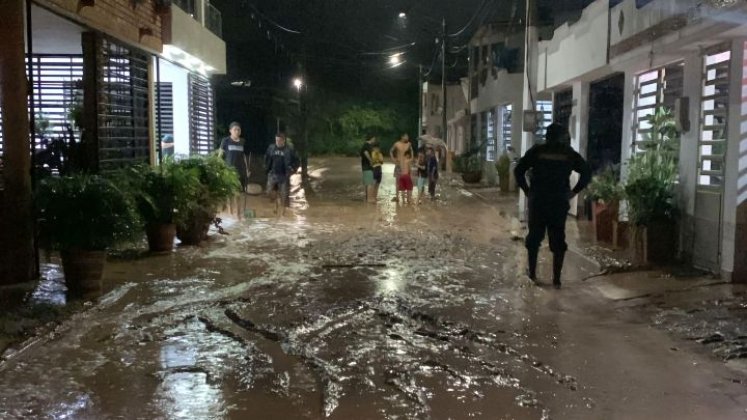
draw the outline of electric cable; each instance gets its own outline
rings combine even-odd
[[[447,35],[452,38],[454,38],[459,36],[463,34],[474,22],[476,18],[480,15],[482,11],[489,2],[493,4],[494,0],[483,0],[479,7],[469,20],[462,28],[455,32]]]

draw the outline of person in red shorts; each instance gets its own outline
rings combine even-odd
[[[413,186],[413,182],[411,176],[412,155],[411,151],[408,150],[404,155],[400,162],[400,173],[397,182],[397,189],[402,195],[402,202],[408,205],[412,204],[411,203]]]

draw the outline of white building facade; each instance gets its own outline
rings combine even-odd
[[[530,78],[540,95],[553,95],[556,121],[569,125],[574,148],[588,158],[598,152],[591,127],[595,126],[597,108],[605,104],[604,100],[595,103],[594,91],[601,86],[622,91],[607,102],[621,100],[620,149],[615,158],[622,163],[622,175],[626,177],[626,162],[651,126],[645,118],[663,106],[674,112],[681,130],[679,193],[681,218],[680,229],[680,255],[694,265],[736,281],[747,281],[747,126],[745,122],[747,113],[747,66],[744,61],[747,42],[747,7],[743,2],[681,0],[621,1],[611,7],[609,0],[597,0],[586,8],[577,22],[559,27],[551,39],[534,44],[530,54],[537,67]]]

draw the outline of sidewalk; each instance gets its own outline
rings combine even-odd
[[[652,326],[663,330],[685,342],[695,350],[707,351],[734,369],[747,375],[747,285],[730,283],[719,278],[684,266],[674,266],[651,269],[635,269],[627,258],[627,252],[611,249],[610,244],[596,243],[592,222],[569,218],[567,224],[567,240],[570,251],[567,255],[566,266],[573,267],[573,273],[591,272],[587,277],[570,280],[570,286],[585,285],[580,290],[593,291],[611,303],[610,310],[619,312],[624,316],[638,317],[642,314],[646,316]],[[501,193],[498,188],[463,186],[470,192],[487,204],[495,208],[496,212],[512,220],[512,233],[520,240],[526,233],[526,226],[518,220],[517,193]],[[735,379],[741,383],[747,385],[747,379]],[[670,351],[679,351],[675,346]]]

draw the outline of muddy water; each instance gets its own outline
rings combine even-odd
[[[534,287],[520,275],[523,255],[520,243],[511,240],[509,219],[454,183],[445,181],[438,200],[406,208],[390,201],[394,182],[387,174],[378,205],[363,205],[355,160],[333,159],[314,161],[311,185],[294,187],[293,210],[278,218],[267,201],[255,197],[252,203],[258,217],[250,221],[225,221],[229,236],[214,235],[212,242],[200,248],[180,248],[172,255],[111,261],[106,272],[106,296],[47,336],[9,355],[0,368],[0,418],[174,418],[203,419],[290,418],[377,419],[445,418],[536,419],[561,418],[743,418],[747,404],[744,386],[724,379],[733,374],[718,363],[691,353],[670,354],[670,339],[627,315],[623,321],[612,307],[576,280],[586,274],[580,261],[570,257],[563,291]],[[60,282],[48,286],[42,295],[55,296]]]

